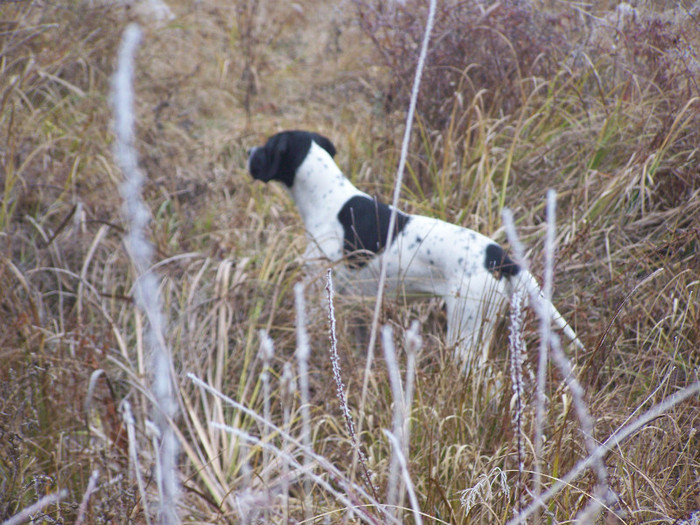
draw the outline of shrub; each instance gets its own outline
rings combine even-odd
[[[556,15],[535,10],[525,1],[509,0],[488,6],[477,0],[451,0],[439,3],[419,101],[419,113],[430,129],[445,128],[452,115],[455,103],[461,107],[468,106],[473,98],[479,95],[486,110],[493,114],[510,113],[522,104],[528,88],[521,80],[534,76],[551,76],[568,47],[561,22]],[[406,108],[427,10],[427,4],[415,0],[387,4],[378,0],[354,0],[360,25],[373,42],[389,72],[389,83],[386,87],[385,100],[387,109]]]

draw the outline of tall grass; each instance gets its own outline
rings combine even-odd
[[[444,342],[444,315],[438,302],[383,301],[378,324],[392,327],[396,366],[378,355],[365,375],[373,304],[334,296],[335,344],[348,414],[358,425],[352,438],[336,394],[322,271],[309,273],[303,262],[304,240],[299,219],[282,187],[254,185],[245,172],[246,148],[281,128],[309,128],[326,134],[338,146],[337,162],[359,187],[390,200],[399,164],[410,88],[427,19],[425,4],[357,2],[333,6],[316,0],[222,4],[168,2],[175,18],[145,30],[134,68],[134,143],[145,179],[142,191],[163,318],[180,412],[172,429],[179,445],[180,503],[176,510],[182,522],[252,522],[479,523],[588,521],[682,523],[697,519],[698,341],[700,337],[698,123],[698,24],[692,4],[680,1],[637,2],[632,11],[611,10],[606,3],[500,2],[497,9],[480,11],[481,2],[438,2],[400,193],[400,207],[472,227],[508,245],[500,210],[510,208],[530,268],[541,280],[552,259],[552,299],[587,347],[563,357],[553,341],[547,367],[538,369],[539,322],[529,308],[511,329],[503,325],[489,353],[491,375],[478,370],[465,379]],[[161,501],[155,476],[159,435],[153,417],[146,318],[135,304],[136,275],[123,240],[130,224],[122,217],[109,96],[120,38],[136,12],[112,3],[50,4],[7,2],[0,4],[0,167],[2,178],[0,229],[0,521],[147,522]],[[295,321],[303,309],[308,360],[299,368]],[[547,189],[557,189],[557,224],[547,220]],[[296,311],[294,285],[303,281],[306,307]],[[366,454],[368,482],[353,455],[357,446]],[[540,464],[540,497],[533,497],[535,465]],[[274,343],[274,353],[260,351],[264,332]],[[537,414],[536,389],[544,388],[545,407]],[[410,326],[420,320],[422,344],[419,348]],[[389,507],[389,488],[396,487],[396,507]],[[601,464],[607,469],[608,492],[603,491]],[[510,376],[510,362],[524,372]]]
[[[177,467],[179,447],[173,427],[177,413],[178,401],[172,376],[173,366],[170,350],[166,342],[167,323],[164,317],[157,279],[151,270],[153,253],[153,247],[145,237],[150,215],[141,197],[144,177],[138,166],[138,160],[134,143],[134,122],[133,61],[141,36],[141,28],[136,25],[128,25],[125,30],[119,52],[118,63],[113,82],[113,103],[115,119],[115,157],[125,177],[120,189],[129,226],[125,244],[137,272],[134,288],[134,299],[148,320],[146,336],[151,362],[148,368],[152,376],[150,389],[154,406],[156,430],[158,434],[154,439],[154,450],[158,491],[158,522],[169,525],[179,523],[178,503],[179,497],[179,473]],[[132,458],[139,482],[147,523],[149,518],[140,475],[140,467],[136,448],[132,446]],[[130,429],[129,440],[132,445],[135,439],[134,432]],[[126,424],[132,429],[133,420]]]

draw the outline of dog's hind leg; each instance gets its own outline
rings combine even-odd
[[[481,368],[488,364],[489,350],[494,334],[495,327],[503,309],[505,297],[502,284],[490,277],[484,280],[474,279],[462,284],[457,291],[446,295],[447,319],[447,345],[453,346],[456,360],[461,363],[465,370],[469,370],[473,364]]]
[[[493,332],[493,316],[488,304],[455,294],[446,297],[447,323],[447,337],[446,342],[448,346],[453,348],[455,358],[465,371],[470,370],[472,366],[481,367],[485,366],[488,360],[488,352]]]
[[[454,352],[455,360],[461,364],[465,368],[469,368],[477,341],[478,337],[478,327],[481,321],[479,317],[478,312],[470,311],[466,302],[460,296],[450,294],[446,299],[447,327],[446,343],[448,347],[452,348]]]

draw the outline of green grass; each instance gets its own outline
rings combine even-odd
[[[249,493],[270,522],[344,520],[347,506],[318,480],[352,497],[353,488],[370,491],[353,460],[353,449],[334,390],[322,285],[307,288],[313,450],[336,467],[341,477],[317,466],[307,508],[302,476],[277,456],[208,425],[214,419],[302,458],[281,432],[298,439],[302,428],[300,392],[284,393],[281,379],[285,363],[296,365],[293,285],[303,277],[304,229],[284,189],[254,183],[245,171],[246,148],[285,128],[311,128],[331,137],[338,149],[337,162],[361,189],[390,199],[406,108],[393,108],[382,100],[392,76],[355,22],[356,11],[304,0],[297,7],[239,2],[235,5],[170,3],[177,19],[146,32],[137,63],[137,147],[147,180],[145,195],[149,208],[170,345],[179,382],[183,522],[239,523],[239,505]],[[505,241],[500,212],[512,208],[535,275],[542,276],[545,191],[554,187],[559,195],[554,302],[583,340],[588,351],[571,356],[600,442],[659,401],[697,380],[700,333],[700,268],[697,74],[680,68],[671,51],[631,27],[617,56],[603,45],[583,49],[588,60],[563,62],[548,78],[522,79],[517,109],[499,111],[479,98],[441,102],[447,111],[441,127],[420,113],[414,129],[402,196],[402,208],[459,223]],[[123,245],[124,224],[118,187],[121,175],[113,160],[108,88],[121,32],[132,14],[119,7],[4,2],[0,12],[0,168],[2,175],[0,228],[0,521],[50,494],[67,488],[68,497],[44,510],[51,519],[74,523],[92,470],[101,471],[84,522],[145,523],[144,509],[130,463],[121,402],[128,400],[135,415],[140,467],[150,501],[157,498],[150,431],[149,354],[143,337],[144,319],[132,302],[133,272]],[[507,322],[492,352],[493,378],[479,371],[464,378],[444,344],[444,315],[438,303],[388,302],[381,319],[395,328],[401,371],[405,371],[404,334],[414,318],[421,322],[424,345],[418,357],[408,467],[425,523],[505,523],[517,508],[517,463],[508,368]],[[698,396],[694,396],[642,428],[605,457],[611,486],[620,499],[602,518],[607,523],[673,523],[698,510]],[[385,364],[378,347],[364,406],[360,401],[373,303],[336,296],[338,346],[350,413],[363,424],[359,437],[378,496],[353,496],[380,523],[392,449],[382,429],[392,429],[392,397]],[[550,369],[542,462],[545,488],[587,456],[571,399],[557,370]],[[190,372],[260,415],[264,410],[258,330],[266,329],[275,343],[271,382],[271,428],[196,387],[185,375]],[[588,471],[551,500],[538,522],[569,522],[585,507],[596,481]],[[677,33],[693,52],[700,50],[698,24],[687,19]],[[538,322],[529,315],[524,331],[534,367]],[[464,492],[481,482],[482,490],[467,514],[461,500]],[[535,445],[527,441],[522,482],[529,483]],[[534,394],[524,414],[525,436],[534,436]],[[646,62],[642,52],[654,44],[663,53]],[[569,7],[540,1],[541,8],[559,12]],[[282,473],[292,471],[288,492],[282,491]],[[90,377],[102,369],[89,396]],[[412,521],[409,509],[399,521]]]

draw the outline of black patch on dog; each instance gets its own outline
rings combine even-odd
[[[505,252],[498,244],[491,244],[486,247],[485,268],[493,274],[496,279],[500,280],[503,276],[510,277],[515,276],[520,272],[520,268]]]
[[[250,173],[255,179],[267,182],[271,180],[277,180],[291,187],[293,183],[296,171],[308,154],[311,147],[312,141],[316,143],[328,152],[331,156],[335,156],[336,149],[330,140],[316,133],[305,131],[292,130],[281,132],[269,138],[263,147],[255,148],[250,156],[248,165]]]
[[[385,247],[388,235],[391,212],[391,208],[387,205],[365,196],[355,196],[348,200],[341,209],[337,216],[344,229],[344,252],[347,257],[348,266],[355,269],[360,268],[367,264],[372,254],[377,254]],[[404,228],[410,219],[409,215],[397,211],[393,241]]]

